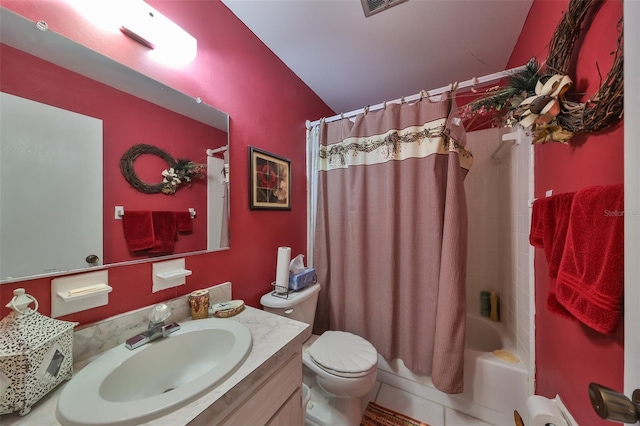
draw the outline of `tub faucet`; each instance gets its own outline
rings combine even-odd
[[[147,330],[128,339],[125,343],[125,347],[130,350],[133,350],[159,338],[167,337],[180,329],[179,323],[173,322],[166,324],[165,320],[170,316],[171,312],[167,305],[163,304],[160,304],[155,306],[152,310]]]

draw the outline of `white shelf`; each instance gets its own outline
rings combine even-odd
[[[171,271],[164,272],[160,272],[155,274],[156,277],[166,280],[185,277],[191,275],[193,271],[189,270],[183,269],[180,269]]]
[[[192,274],[192,271],[185,269],[185,258],[180,258],[162,262],[157,262],[152,264],[152,292],[157,292],[166,289],[186,284],[186,277]]]
[[[108,304],[108,295],[113,289],[108,284],[108,270],[102,270],[94,272],[56,278],[51,281],[51,305],[52,317],[56,318],[73,313],[90,309]]]
[[[58,297],[65,301],[72,301],[84,299],[111,292],[114,289],[108,285],[104,283],[100,283],[98,284],[57,292]]]

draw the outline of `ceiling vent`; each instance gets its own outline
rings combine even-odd
[[[381,12],[390,8],[391,7],[404,2],[408,0],[361,0],[361,1],[366,18],[374,14]]]

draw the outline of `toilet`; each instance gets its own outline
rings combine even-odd
[[[326,331],[321,336],[313,335],[304,342],[302,357],[304,369],[304,381],[311,391],[311,398],[306,408],[306,424],[315,426],[334,425],[359,425],[363,409],[361,399],[371,391],[376,381],[378,354],[373,345],[361,337],[344,331]],[[317,283],[300,290],[283,295],[268,293],[262,296],[261,303],[265,311],[306,323],[313,327],[320,285]]]

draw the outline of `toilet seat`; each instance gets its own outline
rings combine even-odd
[[[378,356],[376,349],[366,340],[361,337],[348,332],[338,331],[326,331],[309,347],[308,352],[312,362],[322,369],[333,375],[348,378],[362,377],[368,374],[377,366]]]

